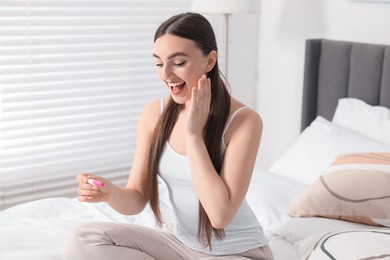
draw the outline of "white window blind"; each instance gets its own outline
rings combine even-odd
[[[126,183],[135,148],[135,137],[138,118],[142,107],[151,100],[166,95],[166,90],[156,75],[152,56],[153,36],[158,25],[171,15],[190,10],[190,0],[139,0],[0,0],[0,209],[22,202],[52,196],[76,196],[77,184],[75,177],[78,173],[89,172],[106,177],[119,185]]]

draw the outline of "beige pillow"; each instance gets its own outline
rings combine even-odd
[[[323,175],[318,178],[288,210],[289,215],[297,217],[321,217],[338,219],[378,226],[385,226],[390,227],[390,153],[355,153],[340,155],[336,159]]]

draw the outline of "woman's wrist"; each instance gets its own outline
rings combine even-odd
[[[188,145],[189,144],[194,144],[195,142],[195,144],[200,142],[204,142],[203,136],[200,134],[186,134],[185,138]]]

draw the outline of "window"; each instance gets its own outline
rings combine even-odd
[[[138,118],[141,108],[149,101],[167,94],[155,73],[152,53],[154,32],[161,21],[176,13],[188,11],[190,7],[190,0],[136,0],[2,0],[0,6],[0,209],[25,201],[52,196],[76,196],[77,183],[75,177],[77,173],[89,172],[106,177],[118,184],[126,184],[135,148],[135,136]]]

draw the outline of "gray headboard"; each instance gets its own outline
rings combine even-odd
[[[341,41],[321,39],[310,39],[306,41],[302,113],[301,130],[307,127],[318,115],[331,120],[335,111],[339,97],[351,97],[358,98],[372,105],[378,105],[390,108],[390,46],[384,45]]]

